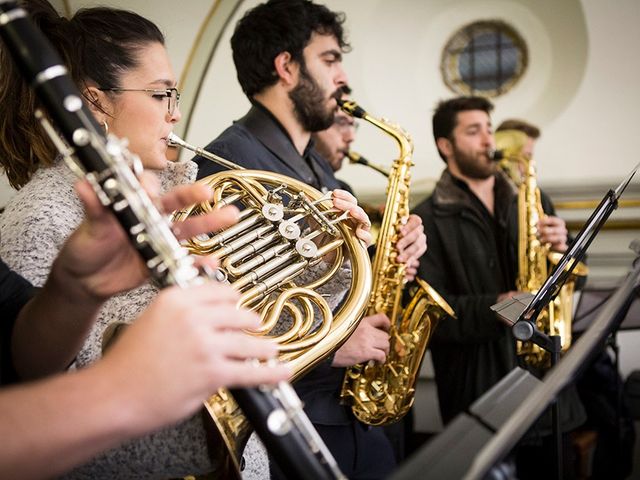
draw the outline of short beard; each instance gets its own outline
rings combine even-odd
[[[289,97],[292,101],[294,106],[294,113],[303,128],[309,132],[315,132],[324,130],[328,128],[333,124],[335,111],[327,109],[324,106],[327,100],[325,93],[317,82],[309,75],[303,59],[300,63],[300,75],[298,83],[294,89],[289,92]],[[335,93],[338,95],[339,91]]]
[[[457,149],[455,142],[452,142],[454,156],[459,170],[465,177],[478,180],[484,180],[495,174],[495,163],[491,161],[488,163],[481,163],[483,159],[470,156]]]

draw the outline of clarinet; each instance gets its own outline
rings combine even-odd
[[[113,212],[149,269],[152,278],[160,287],[177,286],[184,288],[202,283],[207,279],[194,265],[193,259],[174,236],[167,218],[160,214],[142,187],[132,169],[140,160],[126,149],[126,143],[111,135],[105,136],[88,108],[58,54],[42,32],[32,23],[24,9],[19,7],[16,0],[0,0],[0,35],[25,79],[32,88],[52,119],[57,131],[41,112],[35,112],[47,133],[72,169],[90,182],[102,204]],[[231,393],[284,473],[290,478],[324,479],[346,479],[326,446],[302,409],[302,403],[289,383],[281,381],[277,387],[230,389]]]

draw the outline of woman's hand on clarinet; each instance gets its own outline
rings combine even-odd
[[[85,181],[79,181],[76,186],[77,192],[85,207],[86,219],[69,238],[63,247],[52,271],[54,279],[64,284],[78,300],[82,298],[97,301],[103,301],[113,295],[141,285],[149,276],[148,270],[119,223],[110,211],[101,204],[91,186]],[[155,176],[146,173],[143,182],[145,188],[161,212],[167,214],[177,209],[208,200],[211,196],[211,190],[207,186],[200,184],[181,185],[162,196],[157,194],[159,189]],[[178,239],[185,239],[201,233],[214,231],[237,222],[238,210],[234,207],[226,207],[210,214],[192,217],[173,226],[173,230]],[[212,258],[199,257],[199,261],[215,267],[215,262]]]

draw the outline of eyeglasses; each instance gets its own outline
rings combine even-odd
[[[333,124],[337,127],[337,129],[341,131],[345,131],[349,129],[353,129],[356,131],[358,130],[359,124],[355,122],[352,118],[343,116],[335,116]]]
[[[99,88],[100,91],[127,92],[125,91],[138,92],[145,92],[152,93],[152,97],[168,98],[168,112],[171,117],[174,114],[175,110],[179,103],[180,99],[180,93],[177,88],[173,87],[172,88],[162,89],[141,89],[119,88]]]

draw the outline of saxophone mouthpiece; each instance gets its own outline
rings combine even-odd
[[[389,177],[390,173],[388,170],[381,166],[372,163],[358,153],[350,150],[346,154],[351,164],[358,164],[369,167],[387,177]]]
[[[350,150],[346,152],[346,154],[349,159],[351,163],[365,165],[363,166],[368,166],[369,164],[368,160],[361,156],[359,153]]]
[[[487,154],[490,159],[494,161],[499,161],[503,159],[504,158],[504,154],[503,150],[493,149],[489,149],[491,150],[488,150]]]
[[[359,118],[364,118],[367,114],[365,110],[359,106],[356,102],[349,100],[345,100],[336,98],[337,103],[340,108],[346,113],[354,117]]]

